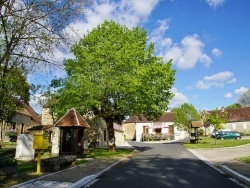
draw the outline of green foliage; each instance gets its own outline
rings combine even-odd
[[[207,123],[214,126],[215,130],[223,129],[224,128],[222,124],[226,123],[227,121],[227,113],[225,110],[224,112],[221,110],[216,109],[216,110],[210,112],[206,120],[206,124]]]
[[[34,173],[36,171],[37,163],[38,162],[33,161],[35,162],[24,162],[20,161],[18,165],[17,172],[18,170],[18,174],[23,174]]]
[[[3,120],[7,122],[11,122],[12,119],[15,115],[18,108],[22,107],[22,105],[21,101],[24,102],[28,102],[29,100],[30,95],[29,90],[30,88],[25,75],[22,69],[14,68],[12,68],[0,67],[0,115],[3,119]]]
[[[86,152],[85,156],[83,157],[86,158],[106,158],[110,157],[119,156],[127,155],[133,152],[135,150],[131,148],[117,148],[115,152],[109,152],[108,149],[102,148],[89,148]]]
[[[0,167],[15,166],[18,164],[16,159],[7,157],[1,157],[0,160]]]
[[[178,129],[190,132],[191,128],[191,121],[197,121],[201,119],[201,118],[198,112],[193,105],[186,103],[185,103],[180,106],[180,107],[176,109],[174,117],[174,124]]]
[[[143,141],[153,141],[168,140],[169,139],[169,135],[167,134],[144,134],[143,137]]]
[[[247,157],[242,157],[238,158],[238,160],[244,163],[250,164],[250,156],[245,156]]]
[[[240,108],[242,106],[238,103],[234,103],[234,104],[227,106],[226,109],[233,108]]]
[[[171,62],[166,63],[160,58],[154,56],[154,44],[147,45],[147,34],[144,29],[136,27],[131,30],[112,21],[107,21],[93,30],[82,38],[79,43],[75,44],[71,49],[76,58],[66,60],[65,65],[68,76],[64,83],[64,87],[60,90],[60,94],[58,98],[58,114],[64,114],[66,109],[76,107],[79,112],[86,112],[91,110],[106,120],[116,121],[121,122],[127,115],[143,114],[149,117],[158,117],[166,110],[170,100],[174,95],[169,91],[174,83],[174,77],[175,71],[171,69]]]
[[[198,132],[199,137],[200,136],[204,136],[205,132],[204,129],[199,129]]]

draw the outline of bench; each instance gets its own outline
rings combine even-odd
[[[42,171],[47,172],[56,171],[61,170],[59,169],[63,166],[70,165],[76,160],[76,156],[74,155],[62,155],[64,156],[60,156],[44,159],[41,160],[41,165]]]

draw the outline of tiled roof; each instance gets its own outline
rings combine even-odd
[[[23,109],[17,110],[17,113],[22,114],[27,116],[32,117],[32,116],[25,108],[21,108]]]
[[[72,126],[89,128],[90,126],[88,124],[78,112],[73,108],[69,110],[62,118],[58,120],[55,124],[56,127],[72,127]]]
[[[248,121],[250,121],[250,107],[243,107],[239,108],[229,108],[224,110],[227,112],[227,121],[230,122]]]
[[[16,112],[27,116],[30,116],[32,120],[33,120],[38,123],[41,123],[41,118],[33,109],[28,103],[22,103],[23,108],[22,108]]]
[[[141,115],[140,114],[140,118],[137,116],[132,116],[127,120],[123,123],[140,123],[155,122],[173,122],[174,116],[174,112],[165,112],[159,119],[154,121],[152,120],[147,120],[145,116]]]

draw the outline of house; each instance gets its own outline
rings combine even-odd
[[[98,147],[102,148],[104,147],[108,147],[108,132],[106,124],[101,118],[99,118],[95,120],[95,123],[91,123],[91,127],[87,130],[86,131],[84,136],[88,141],[89,147]],[[122,125],[114,123],[113,125],[114,129],[115,137],[116,138],[115,141],[116,146],[121,146],[125,143],[126,139],[124,132],[124,129]]]
[[[115,139],[116,137],[115,142],[116,146],[123,146],[126,140],[125,134],[124,133],[124,129],[122,125],[114,123],[113,125],[114,127]]]
[[[223,125],[225,129],[229,129],[233,131],[237,131],[243,133],[250,133],[250,107],[241,107],[239,108],[231,108],[225,109],[225,112],[227,112],[227,123],[223,124]]]
[[[30,128],[35,125],[40,125],[41,123],[41,116],[35,112],[33,108],[27,103],[22,103],[23,109],[22,107],[19,111],[18,109],[15,116],[12,120],[13,124],[12,123],[12,128],[17,135],[25,133],[27,133],[29,128]]]
[[[185,132],[177,129],[174,125],[173,121],[174,117],[174,113],[172,112],[165,112],[159,119],[154,121],[152,120],[148,120],[145,116],[141,115],[139,117],[137,116],[132,116],[124,122],[124,133],[126,137],[127,140],[132,140],[139,141],[137,142],[143,141],[144,135],[164,135],[168,137],[168,139],[181,139],[186,137],[187,136]]]

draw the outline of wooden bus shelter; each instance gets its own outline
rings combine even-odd
[[[59,127],[60,129],[60,140],[59,151],[59,155],[78,155],[83,156],[84,147],[83,149],[84,141],[84,132],[85,128],[91,128],[88,124],[78,112],[73,108],[72,108],[60,119],[55,123],[55,127]]]
[[[197,142],[202,139],[199,138],[198,129],[203,126],[203,122],[201,121],[192,121],[191,124],[191,128],[190,139],[190,143],[199,143]]]

